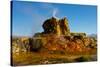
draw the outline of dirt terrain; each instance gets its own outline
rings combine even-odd
[[[68,63],[77,62],[81,62],[96,61],[97,60],[96,55],[96,49],[92,50],[91,52],[87,52],[86,54],[86,52],[82,53],[77,53],[76,51],[76,55],[74,51],[74,53],[68,53],[64,54],[60,53],[62,54],[58,53],[55,54],[51,53],[53,54],[48,53],[44,52],[46,53],[40,53],[28,52],[24,53],[26,52],[23,52],[19,54],[14,54],[12,59],[13,59],[12,63],[13,61],[13,65],[27,65],[36,64],[34,65],[41,64],[48,64],[63,63]]]

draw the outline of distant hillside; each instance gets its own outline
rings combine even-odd
[[[89,34],[91,35],[87,35],[90,37],[97,39],[97,34]]]

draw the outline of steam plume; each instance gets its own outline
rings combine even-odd
[[[56,17],[57,11],[59,10],[55,9],[53,11],[53,17]]]

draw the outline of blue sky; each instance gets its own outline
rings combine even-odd
[[[42,32],[43,31],[42,26],[43,22],[47,19],[52,17],[53,16],[57,17],[58,18],[68,17],[67,18],[69,22],[69,25],[71,32],[84,32],[88,34],[96,34],[97,32],[97,8],[96,6],[84,5],[80,5],[64,4],[56,4],[52,3],[34,2],[16,1],[13,1],[12,17],[12,35],[23,36],[31,36],[38,32]]]

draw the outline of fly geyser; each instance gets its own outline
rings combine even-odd
[[[51,35],[55,35],[59,37],[60,36],[67,36],[72,37],[77,36],[81,37],[79,36],[84,37],[87,35],[85,33],[81,33],[81,32],[76,33],[70,32],[69,24],[68,23],[68,19],[65,17],[61,19],[56,19],[55,17],[51,17],[53,18],[48,19],[45,21],[44,22],[42,26],[44,31],[41,33],[37,33],[34,35],[49,35],[49,34]]]
[[[38,64],[46,64],[63,63],[75,62],[92,61],[96,61],[97,59],[97,40],[96,38],[87,36],[86,33],[82,33],[82,32],[75,33],[71,32],[68,24],[68,19],[66,17],[61,19],[57,19],[54,17],[51,18],[46,20],[45,20],[42,26],[41,27],[43,28],[43,32],[39,32],[38,34],[38,32],[33,35],[33,37],[13,37],[12,40],[12,65],[21,65]]]
[[[75,33],[71,32],[68,24],[68,19],[65,17],[61,19],[57,19],[54,17],[51,18],[46,20],[45,20],[42,26],[40,27],[42,27],[44,31],[42,32],[36,33],[32,36],[34,37],[28,38],[29,37],[24,38],[26,37],[20,38],[20,40],[18,41],[22,41],[18,43],[22,43],[21,44],[19,47],[21,47],[21,49],[23,49],[22,46],[23,46],[22,44],[24,44],[25,48],[24,46],[25,51],[41,51],[41,49],[45,49],[46,47],[46,50],[51,50],[49,51],[56,50],[62,51],[63,50],[64,52],[68,50],[69,51],[76,51],[74,50],[79,51],[84,51],[86,49],[91,47],[96,48],[96,40],[93,38],[86,36],[86,33],[81,32]],[[27,46],[29,47],[26,47]]]
[[[47,48],[45,49],[52,51],[52,50],[56,51],[54,50],[63,51],[61,50],[66,51],[76,51],[74,50],[79,51],[84,51],[86,47],[90,45],[94,47],[95,46],[90,44],[94,42],[90,40],[92,39],[88,37],[87,38],[86,33],[80,32],[76,33],[70,32],[70,29],[68,23],[68,19],[65,17],[61,19],[57,19],[54,17],[51,18],[46,20],[45,20],[42,26],[44,31],[40,33],[36,33],[33,37],[33,39],[35,42],[39,42],[37,40],[41,40],[39,41],[41,43],[42,41],[42,47],[41,47],[42,49]],[[34,44],[33,42],[33,45],[36,45],[36,43]],[[85,41],[88,40],[88,42]],[[96,42],[95,45],[96,47]],[[38,44],[39,46],[39,43]]]

